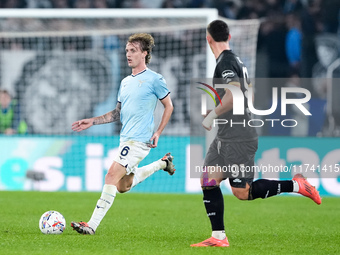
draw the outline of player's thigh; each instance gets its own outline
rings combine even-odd
[[[240,188],[246,188],[247,184],[251,184],[253,180],[254,176],[254,164],[255,154],[257,150],[257,139],[256,141],[244,142],[238,142],[228,143],[222,142],[221,149],[221,154],[223,155],[224,165],[222,170],[225,178],[229,178],[229,180],[231,187]]]
[[[105,177],[105,184],[116,185],[118,184],[120,180],[126,173],[126,168],[120,164],[114,161],[110,167]]]
[[[134,172],[140,162],[149,154],[150,150],[150,149],[145,143],[134,141],[128,141],[120,144],[118,151],[118,153],[114,161],[125,167],[126,171],[126,174],[129,175]]]
[[[220,170],[219,172],[220,167],[223,162],[223,160],[220,154],[219,153],[219,144],[217,139],[215,139],[211,144],[206,155],[204,162],[204,171],[201,176],[201,185],[204,186],[212,186],[219,185],[219,184],[223,179],[223,175]]]

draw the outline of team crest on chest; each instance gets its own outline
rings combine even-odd
[[[144,82],[147,82],[144,80],[139,80],[139,87],[141,87]]]

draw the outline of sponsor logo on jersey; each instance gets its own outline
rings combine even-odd
[[[224,70],[222,73],[223,80],[224,79],[231,78],[235,76],[235,73],[231,70]]]
[[[239,179],[237,178],[232,181],[235,183],[239,183],[243,182]]]

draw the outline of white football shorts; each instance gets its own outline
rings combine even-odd
[[[149,153],[151,148],[148,147],[146,143],[135,141],[128,141],[121,143],[119,146],[118,153],[115,159],[113,160],[115,161],[125,167],[126,167],[127,175],[134,172],[137,168],[139,164]]]

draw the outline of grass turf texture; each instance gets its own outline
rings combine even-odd
[[[71,230],[70,221],[89,220],[100,193],[71,193],[57,192],[53,193],[35,192],[13,192],[1,191],[0,196],[0,254],[92,254],[226,254],[340,254],[340,198],[324,198],[321,206],[316,205],[309,199],[302,197],[281,196],[265,200],[241,201],[232,196],[225,196],[225,218],[226,232],[231,246],[227,248],[209,247],[190,247],[190,244],[202,241],[211,235],[210,224],[205,212],[201,195],[155,194],[118,194],[113,205],[94,236],[83,236]],[[67,225],[65,232],[60,235],[43,235],[38,228],[38,222],[42,213],[52,209],[61,212],[66,219]]]

